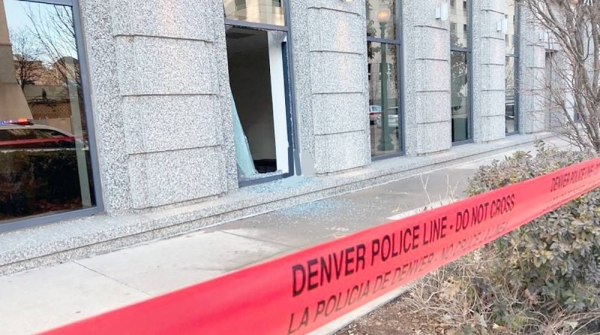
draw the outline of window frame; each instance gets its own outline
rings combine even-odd
[[[513,57],[514,69],[514,100],[515,130],[512,132],[506,132],[505,135],[508,136],[518,134],[520,134],[520,124],[519,119],[520,113],[519,106],[520,76],[520,46],[521,38],[520,40],[521,28],[520,22],[521,20],[521,6],[519,5],[517,0],[513,0],[515,7],[515,14],[513,18],[514,22],[514,32],[513,39],[514,47],[513,54],[505,53],[505,58],[509,57]],[[505,100],[505,107],[506,105],[506,98]],[[505,75],[506,78],[506,72]]]
[[[467,66],[467,86],[469,95],[467,100],[469,105],[468,110],[469,119],[468,124],[468,139],[460,141],[452,141],[452,133],[450,138],[452,147],[464,144],[474,143],[473,136],[473,128],[474,124],[473,119],[473,82],[472,78],[473,74],[473,57],[472,53],[473,37],[473,0],[469,0],[467,4],[468,15],[467,16],[467,47],[461,47],[453,46],[451,40],[450,43],[450,58],[452,52],[461,52],[466,54]],[[452,72],[450,69],[450,105],[452,105],[452,96],[451,92],[452,88]],[[452,110],[450,110],[451,122],[451,128],[453,120],[452,115]],[[450,41],[452,38],[451,30],[450,32]],[[463,4],[467,2],[467,0],[463,0]],[[450,24],[454,23],[450,20],[449,20]],[[451,62],[451,57],[448,61]]]
[[[295,80],[293,65],[293,42],[291,36],[290,22],[291,18],[290,11],[290,0],[281,0],[279,4],[283,5],[285,25],[282,26],[278,25],[252,22],[224,18],[224,28],[228,26],[264,30],[278,31],[285,32],[287,36],[286,39],[283,57],[284,74],[284,81],[286,97],[287,136],[289,145],[288,158],[289,172],[280,174],[254,178],[249,180],[238,180],[238,187],[244,187],[276,181],[296,175],[301,175],[300,157],[297,148],[299,134],[297,134],[297,120],[295,110],[295,88],[294,84]]]
[[[69,220],[92,216],[96,214],[104,212],[104,204],[102,194],[102,187],[100,179],[97,146],[94,120],[92,115],[91,88],[89,78],[87,55],[83,33],[82,18],[81,8],[78,0],[15,0],[21,2],[26,2],[66,6],[71,7],[73,17],[73,21],[81,81],[83,95],[85,120],[81,120],[86,123],[86,131],[88,138],[90,161],[95,201],[95,206],[88,208],[76,209],[61,213],[42,213],[37,215],[13,219],[0,222],[0,233],[21,229],[39,226]]]
[[[402,0],[391,0],[396,2],[395,22],[396,30],[395,38],[383,38],[368,36],[367,34],[367,44],[370,42],[378,43],[381,45],[396,45],[397,73],[398,82],[397,89],[397,97],[400,102],[398,105],[398,123],[399,134],[398,139],[400,144],[398,149],[396,152],[379,156],[371,156],[371,162],[375,161],[402,156],[405,155],[405,112],[405,98],[403,94],[405,91],[405,83],[403,73],[404,56],[402,38],[403,34],[402,23]],[[367,70],[367,78],[369,84],[370,82],[368,76],[370,75]],[[369,143],[369,147],[371,147],[371,143]]]

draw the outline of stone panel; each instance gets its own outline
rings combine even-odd
[[[346,13],[356,14],[364,16],[365,10],[365,1],[355,1],[351,2],[343,1],[317,0],[305,1],[307,0],[295,0],[298,1],[302,1],[306,2],[306,8],[326,9],[333,10]]]
[[[336,134],[320,135],[315,137],[315,173],[320,174],[333,173],[365,166],[370,163],[370,151],[369,136],[367,132],[362,131],[352,132]]]
[[[312,107],[314,115],[314,134],[321,135],[364,130],[369,121],[368,112],[368,105],[364,98],[364,94],[354,93],[350,94],[314,94]]]
[[[91,92],[92,111],[97,145],[99,166],[98,170],[100,174],[103,205],[106,212],[113,213],[131,208],[130,180],[128,172],[125,133],[119,94],[119,77],[117,71],[117,53],[112,32],[112,12],[109,1],[103,0],[86,0],[81,2],[82,22],[85,29],[82,30],[86,41],[86,51]]]
[[[505,42],[503,39],[489,38],[482,38],[480,40],[482,52],[482,64],[493,65],[498,65],[505,66],[505,59],[506,51]]]
[[[446,61],[450,58],[450,40],[448,31],[440,29],[434,29],[430,27],[425,27],[419,26],[412,29],[413,34],[410,38],[414,39],[415,51],[415,59],[439,60]]]
[[[483,10],[496,12],[500,14],[504,13],[506,9],[506,2],[502,0],[479,0],[481,3],[481,7]]]
[[[481,101],[479,108],[479,114],[481,117],[500,116],[505,115],[505,91],[483,91],[480,93]]]
[[[310,27],[320,27],[309,34],[310,40],[310,51],[325,51],[342,52],[362,54],[366,53],[366,39],[365,34],[366,28],[364,18],[358,15],[354,15],[334,10],[312,8],[308,10],[308,22]]]
[[[415,135],[417,139],[417,154],[421,155],[424,154],[428,154],[447,150],[451,148],[451,121],[446,122],[440,122],[419,124],[417,127],[417,131]]]
[[[223,165],[223,153],[213,148],[203,148],[201,149],[194,149],[135,155],[131,156],[129,162],[129,173],[132,183],[137,186],[132,191],[134,207],[139,209],[171,204],[199,199],[220,194],[226,190]]]
[[[218,94],[218,79],[215,61],[215,51],[212,44],[200,41],[155,38],[149,37],[116,37],[120,87],[122,95],[180,94]]]
[[[504,114],[501,115],[480,117],[473,120],[474,135],[474,139],[479,143],[492,141],[501,139],[505,137],[506,130],[505,125],[505,118]]]
[[[116,36],[123,35],[136,35],[200,40],[209,41],[215,41],[215,29],[225,29],[208,23],[213,21],[210,15],[215,13],[210,12],[212,1],[182,0],[111,0],[112,5],[113,25],[113,32]]]
[[[123,101],[123,115],[126,131],[128,153],[145,153],[195,148],[220,145],[223,140],[219,109],[216,96],[142,96],[138,97],[125,97]]]
[[[415,71],[416,89],[417,92],[428,91],[450,91],[450,62],[446,60],[418,59],[414,61],[415,66],[414,71]]]
[[[310,82],[313,93],[362,93],[365,89],[365,83],[367,79],[367,65],[366,54],[362,55],[343,53],[321,52],[311,52],[311,80]]]
[[[475,76],[480,76],[483,80],[480,82],[481,86],[473,89],[476,90],[504,90],[506,85],[505,80],[505,65],[503,64],[501,65],[480,65],[481,72],[472,74]]]
[[[443,92],[417,92],[415,95],[415,108],[414,113],[416,116],[416,122],[420,124],[425,123],[449,121],[451,120],[450,92],[445,91]]]

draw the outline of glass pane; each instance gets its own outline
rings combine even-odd
[[[468,47],[469,27],[468,28],[469,20],[469,0],[456,0],[451,2],[450,11],[451,44],[452,46],[466,48]]]
[[[451,54],[451,97],[452,119],[452,142],[468,140],[470,137],[470,124],[469,120],[470,116],[469,100],[468,77],[467,54],[466,52],[453,52]]]
[[[381,38],[392,39],[396,39],[396,0],[366,0],[367,26],[367,36]]]
[[[507,20],[508,26],[507,24],[508,29],[505,37],[506,41],[505,40],[506,46],[506,54],[510,55],[515,53],[515,41],[516,23],[516,19],[515,0],[506,0],[506,14],[505,16]]]
[[[392,44],[384,44],[372,42],[368,42],[368,63],[369,85],[369,109],[371,140],[371,148],[372,156],[379,156],[392,154],[398,152],[401,148],[400,137],[401,125],[401,119],[399,114],[398,85],[397,50],[397,46]]]
[[[71,7],[6,0],[0,3],[0,57],[0,96],[6,97],[0,109],[0,224],[9,220],[33,215],[85,208],[95,206],[90,160],[80,73]]]
[[[283,26],[286,24],[284,14],[284,0],[223,0],[224,8],[224,14],[226,19],[236,20],[250,22]]]
[[[505,75],[506,77],[505,84],[506,90],[505,94],[506,100],[505,105],[506,133],[512,133],[517,131],[515,102],[515,57],[506,57]]]

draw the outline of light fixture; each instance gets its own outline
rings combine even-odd
[[[498,32],[506,33],[508,30],[508,22],[507,18],[503,18],[503,19],[497,22],[497,24],[496,28]]]
[[[436,8],[436,18],[437,20],[446,21],[450,18],[449,17],[448,3],[442,3],[441,5]]]
[[[347,2],[350,3],[355,1],[353,0],[340,0],[343,2]]]
[[[389,8],[385,7],[384,7],[378,11],[377,14],[377,21],[380,23],[386,23],[390,20],[391,16],[391,12]]]

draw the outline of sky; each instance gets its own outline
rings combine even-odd
[[[26,27],[30,21],[26,14],[24,9],[27,4],[23,2],[12,0],[4,0],[4,4],[8,22],[9,30],[14,29],[20,27]]]
[[[18,29],[27,30],[32,25],[31,20],[27,15],[28,11],[38,14],[41,17],[53,15],[54,10],[53,5],[38,3],[13,0],[4,0],[5,11],[6,13],[9,32]],[[73,54],[73,51],[65,49],[64,54],[66,56],[71,56],[78,59],[77,54]],[[65,39],[57,36],[57,40],[65,41]],[[49,59],[45,59],[45,61],[50,61]]]

